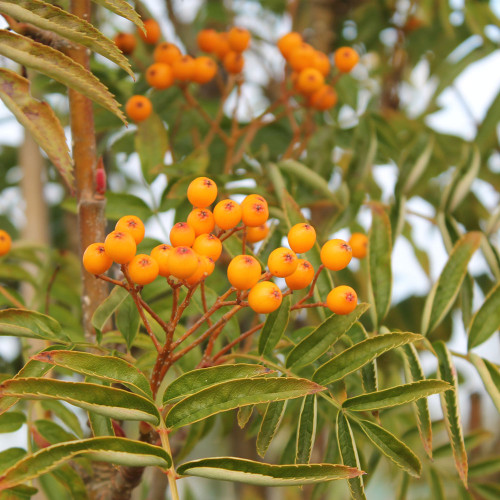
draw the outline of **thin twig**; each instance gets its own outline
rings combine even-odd
[[[49,282],[46,290],[45,305],[45,314],[49,314],[50,298],[51,290],[55,281],[56,277],[60,270],[61,265],[57,265],[52,274],[51,278]]]
[[[236,339],[232,341],[228,344],[212,357],[212,361],[214,362],[230,350],[236,345],[263,327],[265,323],[262,322],[242,334]]]
[[[6,290],[1,284],[0,287],[0,293],[12,304],[17,308],[22,309],[26,309],[26,307]]]

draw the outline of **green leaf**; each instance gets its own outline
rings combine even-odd
[[[496,147],[498,139],[497,138],[497,133],[498,117],[500,114],[500,94],[499,92],[491,104],[486,114],[479,124],[475,140],[476,144],[484,151],[488,148],[492,148]]]
[[[500,485],[496,482],[491,482],[489,483],[475,483],[472,487],[473,491],[478,493],[481,499],[488,500],[497,500],[500,496]]]
[[[500,471],[500,456],[491,456],[486,458],[482,458],[470,464],[469,469],[469,476],[475,478],[487,476],[494,474],[498,474]]]
[[[93,74],[61,52],[46,45],[34,41],[26,37],[4,30],[0,30],[0,54],[15,61],[20,64],[38,71],[84,95],[114,114],[126,123],[124,116],[113,96],[109,91]]]
[[[178,474],[193,476],[265,486],[289,486],[307,484],[342,479],[348,479],[365,473],[357,469],[341,465],[325,464],[293,465],[274,465],[237,458],[229,457],[219,457],[217,458],[209,458],[183,463],[177,470]]]
[[[144,29],[144,25],[139,15],[133,8],[126,0],[91,0],[94,2],[104,7],[118,15],[127,19],[134,23],[137,26],[142,29]]]
[[[15,309],[5,309],[0,312],[0,335],[33,338],[55,341],[60,341],[62,336],[61,327],[57,321],[49,316],[34,311]]]
[[[26,421],[26,417],[24,413],[20,412],[7,412],[0,415],[0,433],[7,433],[14,432],[20,428]]]
[[[456,370],[453,365],[451,356],[444,342],[439,341],[432,344],[438,360],[439,375],[441,379],[449,383],[454,390],[444,392],[441,396],[441,405],[449,437],[452,447],[456,467],[460,477],[466,488],[467,486],[467,456],[465,448],[462,428],[460,418],[458,404],[458,384],[456,374]]]
[[[489,432],[481,429],[475,429],[468,434],[464,436],[464,443],[466,450],[472,450],[491,440],[493,435]],[[435,459],[452,456],[453,452],[452,446],[450,442],[448,442],[434,448],[433,453],[434,460]]]
[[[32,427],[32,432],[38,432],[42,438],[43,438],[51,444],[54,444],[62,442],[74,441],[78,438],[72,433],[68,432],[56,423],[50,420],[43,419],[39,419],[34,422],[34,430]]]
[[[328,350],[358,319],[368,308],[368,304],[362,303],[357,305],[356,309],[351,313],[347,315],[337,315],[333,314],[330,316],[306,337],[293,348],[286,360],[286,367],[299,366],[305,366],[313,362]]]
[[[105,300],[98,306],[93,315],[92,320],[92,326],[101,332],[105,325],[116,310],[128,296],[128,291],[124,288],[116,285]]]
[[[392,279],[391,261],[392,245],[391,225],[389,217],[383,207],[380,203],[372,203],[372,225],[369,232],[368,257],[368,264],[370,280],[370,295],[373,301],[374,306],[373,311],[375,315],[377,324],[381,324],[388,311],[391,301]]]
[[[146,182],[151,183],[157,176],[164,171],[164,158],[168,148],[168,138],[166,129],[164,123],[156,113],[152,113],[148,119],[137,124],[137,132],[135,136],[135,148],[140,158],[142,170]]]
[[[0,384],[0,397],[13,396],[18,398],[35,399],[59,399],[84,409],[90,411],[119,420],[144,420],[155,425],[159,423],[159,415],[156,406],[150,401],[143,397],[125,390],[88,383],[78,382],[70,382],[40,378],[19,378],[6,381]]]
[[[430,483],[432,494],[432,500],[445,500],[444,490],[442,481],[434,467],[430,467],[430,479],[431,479]]]
[[[451,252],[448,260],[438,280],[433,287],[427,298],[422,318],[422,334],[426,335],[439,325],[446,315],[452,306],[459,292],[467,271],[467,265],[472,256],[479,246],[481,239],[481,233],[477,232],[471,232],[466,234],[456,243]]]
[[[109,190],[106,194],[106,218],[115,221],[119,220],[122,217],[124,213],[130,213],[135,215],[144,221],[150,218],[153,214],[150,208],[143,199],[128,193],[115,193]]]
[[[187,397],[176,404],[171,408],[166,417],[166,424],[168,428],[175,429],[198,421],[215,414],[242,406],[295,398],[303,396],[324,390],[324,388],[305,379],[295,378],[283,378],[258,378],[233,380],[210,387]]]
[[[140,328],[140,316],[134,301],[130,294],[119,306],[116,315],[116,325],[126,342],[128,348],[130,349],[133,342]]]
[[[420,335],[409,333],[390,333],[369,338],[347,349],[330,360],[317,369],[313,376],[313,381],[325,385],[341,379],[347,375],[359,369],[380,355],[390,350],[408,343],[414,342],[423,339]]]
[[[50,106],[45,102],[41,102],[33,98],[30,93],[30,85],[29,80],[11,71],[0,68],[0,98],[23,126],[30,132],[37,143],[45,152],[58,171],[69,188],[73,190],[74,179],[73,172],[73,165],[64,131],[59,120]]]
[[[297,441],[295,461],[296,464],[305,464],[309,463],[315,438],[317,421],[317,399],[315,394],[306,396],[303,400],[300,412],[297,430]]]
[[[237,419],[239,427],[242,429],[244,428],[252,416],[255,405],[247,405],[249,406],[240,407],[238,410],[237,415]]]
[[[42,352],[34,356],[33,359],[44,362],[63,367],[87,376],[99,378],[112,382],[124,384],[135,392],[139,393],[152,400],[152,392],[148,381],[144,375],[131,364],[120,358],[111,356],[102,356],[84,352],[78,352],[72,351],[60,350],[58,351],[48,351]]]
[[[430,395],[440,393],[451,389],[451,385],[442,380],[431,380],[429,379],[393,387],[391,388],[361,395],[347,399],[343,402],[342,407],[354,411],[376,410],[408,403]]]
[[[106,37],[89,22],[58,7],[39,0],[0,0],[0,10],[20,22],[25,22],[59,35],[67,39],[82,45],[107,58],[115,63],[127,72],[134,79],[134,74],[127,59],[116,46],[113,41]]]
[[[26,450],[21,448],[10,448],[0,452],[0,473],[2,473],[24,457],[26,454]]]
[[[500,413],[500,388],[495,382],[492,376],[491,372],[488,368],[484,360],[480,357],[474,353],[470,353],[469,358],[472,363],[475,367],[479,374],[486,390],[490,396],[496,408]]]
[[[417,422],[420,437],[427,455],[432,459],[432,426],[427,398],[423,398],[415,401],[415,403]],[[411,343],[403,347],[405,354],[407,374],[406,377],[408,382],[415,382],[425,379],[422,367],[416,349]]]
[[[362,382],[365,392],[373,392],[378,390],[378,380],[376,359],[374,359],[361,368],[362,378]],[[357,343],[369,338],[369,337],[365,329],[361,323],[357,322],[351,328],[348,332],[348,334],[351,338],[353,342]]]
[[[77,415],[61,402],[56,400],[45,400],[41,402],[42,409],[49,414],[53,413],[53,415],[61,420],[72,432],[80,438],[83,438],[83,433],[81,425]]]
[[[330,199],[335,199],[334,195],[329,189],[327,180],[303,164],[295,160],[289,159],[278,162],[278,166],[281,170],[298,179],[301,185],[307,185]]]
[[[193,370],[182,375],[174,380],[167,388],[164,394],[163,403],[165,405],[179,398],[188,396],[218,384],[232,380],[250,378],[260,376],[271,371],[263,366],[242,363],[240,364],[231,364]]]
[[[270,355],[286,330],[290,316],[291,298],[289,295],[284,297],[281,306],[275,311],[267,316],[266,321],[260,335],[259,340],[258,351],[260,355]]]
[[[52,470],[60,464],[77,456],[86,455],[93,460],[109,462],[120,465],[141,467],[148,466],[157,466],[167,470],[171,465],[171,458],[161,447],[155,446],[142,442],[124,438],[111,437],[107,438],[93,438],[50,446],[24,458],[4,472],[0,486],[0,491],[10,488],[37,477]]]
[[[274,437],[279,427],[285,411],[287,402],[286,400],[282,400],[268,403],[266,411],[262,420],[261,426],[258,433],[256,445],[258,456],[264,457],[272,440]]]
[[[420,155],[419,155],[414,164],[411,168],[408,174],[401,190],[402,195],[403,194],[407,195],[419,180],[427,167],[433,151],[435,143],[435,137],[431,136],[430,140],[428,141],[426,146]]]
[[[401,441],[388,431],[377,424],[364,420],[360,420],[359,423],[363,431],[373,444],[386,456],[398,466],[410,474],[415,477],[419,477],[421,472],[421,464],[417,456]]]
[[[337,436],[338,444],[343,464],[351,467],[360,468],[359,458],[357,448],[350,425],[343,411],[339,411],[337,417]],[[366,500],[362,476],[357,477],[348,480],[351,497],[355,500]]]
[[[468,340],[468,348],[469,350],[481,344],[490,338],[500,327],[500,281],[487,295],[484,302],[477,312],[473,316],[469,329]]]

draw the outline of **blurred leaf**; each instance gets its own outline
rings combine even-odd
[[[129,350],[139,330],[141,322],[140,316],[134,301],[130,294],[118,307],[116,313],[116,322],[117,328],[124,338]]]
[[[472,491],[476,492],[480,495],[482,499],[489,500],[498,500],[500,493],[500,485],[496,482],[489,483],[474,483],[471,487]]]
[[[42,438],[49,442],[50,444],[54,444],[62,442],[74,441],[78,438],[72,433],[68,432],[56,423],[50,420],[43,419],[39,419],[34,422],[34,430],[32,427],[32,433],[38,432]]]
[[[407,175],[401,190],[402,194],[408,194],[419,180],[429,163],[430,158],[432,154],[435,142],[434,136],[431,136],[428,141],[426,146],[422,152],[418,157],[409,171]]]
[[[0,312],[0,336],[10,336],[45,339],[55,341],[60,340],[63,336],[60,324],[55,320],[49,316],[34,311],[15,309],[5,309]]]
[[[469,350],[481,344],[490,338],[500,327],[500,282],[494,287],[493,287],[486,297],[483,303],[472,319],[469,329],[468,348]]]
[[[374,359],[363,366],[361,370],[362,376],[362,382],[365,392],[373,392],[378,390],[378,380],[376,359]],[[365,329],[361,323],[357,322],[352,326],[348,332],[348,334],[354,343],[359,343],[369,338]]]
[[[475,142],[482,151],[485,151],[498,145],[497,131],[498,121],[498,116],[500,116],[500,93],[499,91],[488,109],[485,116],[479,125],[475,140]]]
[[[328,198],[335,199],[335,197],[328,187],[328,181],[312,170],[305,165],[295,160],[289,159],[280,161],[277,165],[280,169],[288,174],[297,178],[302,186],[306,185],[317,191]]]
[[[126,214],[132,214],[138,217],[142,220],[145,221],[153,215],[151,210],[147,204],[140,198],[127,193],[116,193],[109,190],[106,194],[106,217],[111,220],[116,221]]]
[[[242,429],[244,428],[252,416],[255,405],[249,405],[247,406],[241,407],[238,409],[237,416],[238,426]]]
[[[62,403],[56,400],[45,400],[41,402],[41,407],[47,412],[58,418],[76,435],[80,438],[84,437],[81,425],[77,415],[73,412],[66,406]]]
[[[128,291],[124,288],[116,285],[111,291],[108,296],[96,309],[92,318],[92,324],[97,330],[102,331],[105,325],[116,310],[128,296]]]
[[[24,413],[18,412],[7,412],[0,415],[0,433],[7,433],[14,432],[19,429],[20,429],[22,425],[26,422],[26,417]]]
[[[143,29],[143,23],[139,15],[133,8],[126,0],[91,0],[94,2],[108,9],[118,15],[127,19],[131,21],[138,27]]]
[[[315,393],[304,397],[300,411],[297,432],[297,443],[295,461],[296,464],[305,464],[309,463],[314,443],[316,431],[317,419],[317,399]]]
[[[446,496],[445,498],[443,483],[437,472],[435,468],[431,466],[429,470],[430,470],[430,483],[432,495],[432,500],[445,500]]]
[[[496,474],[500,473],[500,456],[489,456],[491,457],[481,458],[471,463],[469,467],[469,477],[479,478]]]
[[[483,383],[484,387],[490,396],[496,408],[500,413],[500,386],[496,384],[491,372],[488,368],[484,360],[480,357],[473,353],[469,353],[469,358],[472,363],[475,367],[479,374]]]
[[[27,453],[25,449],[19,448],[8,448],[0,453],[0,473],[2,473],[24,457]]]
[[[264,457],[271,442],[279,428],[281,422],[288,402],[285,400],[268,403],[257,437],[256,448],[257,446],[257,453],[262,457]]]
[[[290,316],[291,298],[289,295],[284,297],[281,305],[278,309],[267,316],[265,323],[259,338],[258,350],[260,355],[270,355],[286,330]]]

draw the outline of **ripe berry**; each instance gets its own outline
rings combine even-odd
[[[249,31],[243,28],[237,27],[232,27],[228,34],[228,41],[230,46],[233,51],[238,52],[242,52],[247,49],[250,42],[251,36]]]
[[[247,227],[246,234],[246,238],[247,242],[251,243],[255,243],[261,241],[265,239],[269,233],[269,227],[267,224],[263,224],[255,227]]]
[[[324,83],[324,78],[320,71],[314,68],[306,68],[300,72],[296,82],[296,87],[298,91],[304,94],[310,94],[314,92],[320,88]]]
[[[222,244],[220,240],[215,235],[211,234],[200,234],[195,240],[192,248],[197,254],[206,256],[211,258],[214,262],[217,261],[221,254],[222,250]]]
[[[359,55],[355,50],[350,47],[341,47],[335,51],[334,55],[334,59],[335,65],[340,72],[345,73],[349,73],[359,61]]]
[[[333,239],[326,242],[321,249],[320,257],[324,266],[329,269],[334,271],[338,271],[345,268],[349,263],[352,257],[352,249],[343,239]]]
[[[11,245],[11,238],[9,234],[5,231],[4,230],[0,230],[0,256],[2,256],[6,254],[10,251]]]
[[[192,275],[185,279],[185,282],[189,285],[194,285],[206,278],[206,263],[202,258],[201,256],[197,255],[198,264],[196,269],[195,271]]]
[[[269,270],[273,276],[280,277],[285,277],[291,275],[297,269],[298,263],[298,259],[295,253],[291,250],[283,247],[279,247],[271,252],[268,258],[268,262],[267,262]]]
[[[161,42],[155,49],[153,55],[154,61],[158,63],[164,63],[170,65],[172,65],[175,61],[179,60],[182,56],[180,49],[174,44],[166,42]]]
[[[213,29],[203,29],[198,33],[197,38],[197,42],[198,46],[202,51],[210,53],[214,52],[217,46],[218,40],[218,33]]]
[[[120,218],[115,227],[115,231],[122,231],[130,233],[134,239],[136,244],[138,244],[143,240],[145,232],[145,228],[143,223],[139,217],[133,215],[129,215]]]
[[[195,63],[193,58],[188,55],[184,55],[179,59],[175,61],[172,65],[172,71],[175,78],[181,81],[188,81],[192,80],[195,72]]]
[[[314,54],[313,61],[313,67],[319,71],[325,77],[330,73],[331,67],[330,61],[327,55],[322,52],[317,50]]]
[[[290,275],[284,278],[288,287],[292,290],[298,290],[306,288],[311,282],[314,277],[314,269],[312,265],[306,260],[302,259],[298,259],[298,265],[296,270]]]
[[[244,64],[244,59],[243,55],[239,52],[234,51],[230,51],[224,56],[223,61],[223,65],[226,71],[231,74],[239,74],[243,70]]]
[[[190,213],[187,218],[188,224],[194,229],[196,237],[201,234],[208,233],[212,232],[215,226],[215,222],[214,217],[212,213],[209,209],[203,208],[194,208]]]
[[[149,66],[146,72],[146,79],[149,85],[152,87],[160,90],[165,89],[173,85],[174,81],[173,71],[170,66],[164,63],[154,63],[153,65]]]
[[[132,260],[136,252],[136,243],[131,233],[124,231],[117,231],[115,230],[107,235],[104,243],[106,255],[118,264],[126,264]]]
[[[188,223],[184,222],[178,222],[172,228],[169,235],[172,246],[175,247],[182,246],[191,247],[195,241],[196,236],[194,230]]]
[[[241,204],[242,212],[242,221],[247,226],[253,227],[262,225],[268,220],[269,216],[268,204],[264,198],[259,195],[248,195]]]
[[[218,33],[216,42],[214,52],[219,59],[219,60],[223,60],[227,53],[231,52],[231,47],[228,40],[228,33]]]
[[[217,226],[222,229],[226,230],[231,229],[235,227],[240,223],[242,215],[242,209],[238,203],[230,199],[226,199],[219,202],[215,207],[213,213]]]
[[[351,287],[343,285],[336,287],[328,294],[326,302],[328,308],[336,314],[341,315],[349,314],[356,308],[357,302],[357,294]]]
[[[135,49],[137,42],[136,38],[133,34],[120,32],[115,36],[114,41],[117,46],[122,52],[124,55],[128,55],[132,54]]]
[[[312,46],[304,42],[292,51],[289,58],[289,62],[293,70],[300,73],[304,69],[312,67],[315,55],[315,50]]]
[[[258,261],[254,257],[247,255],[239,255],[232,259],[228,266],[227,271],[228,279],[232,286],[239,290],[243,290],[251,288],[259,281],[261,274],[261,267]]]
[[[168,259],[168,267],[171,275],[179,279],[185,279],[194,274],[198,266],[198,258],[195,252],[191,248],[183,246],[175,247],[169,252]]]
[[[207,207],[213,203],[217,196],[217,186],[214,181],[206,177],[198,177],[189,184],[187,191],[187,196],[190,203],[196,208],[203,208]]]
[[[366,257],[368,248],[368,239],[366,235],[362,233],[356,232],[352,234],[349,243],[352,249],[352,254],[354,258],[362,259]]]
[[[170,245],[162,244],[155,247],[151,252],[151,256],[157,263],[159,267],[159,275],[164,277],[168,277],[170,275],[170,271],[168,265],[168,256],[172,248]]]
[[[309,224],[305,223],[298,223],[291,228],[288,234],[288,242],[292,250],[297,253],[303,253],[309,251],[313,247],[316,240],[316,232],[313,226]]]
[[[89,273],[97,275],[104,273],[110,268],[114,261],[105,253],[104,243],[93,243],[87,247],[83,255],[83,266]],[[0,233],[0,242],[2,236]]]
[[[140,122],[146,120],[150,115],[152,111],[152,103],[147,97],[139,95],[134,95],[127,101],[125,109],[126,113],[129,117],[129,118],[135,122]]]
[[[144,27],[146,32],[144,33],[142,29],[138,28],[138,33],[140,37],[145,43],[153,45],[157,43],[161,36],[161,30],[159,25],[156,20],[152,19],[148,19],[144,21]]]
[[[150,256],[145,254],[137,254],[128,265],[128,270],[131,280],[138,285],[145,285],[150,283],[156,279],[159,273],[159,266],[156,260]]]
[[[210,276],[213,272],[215,268],[215,262],[209,257],[202,255],[200,257],[205,263],[205,271],[207,276]]]
[[[290,32],[282,37],[278,40],[277,45],[284,58],[288,59],[291,53],[294,49],[299,47],[303,41],[302,36],[298,33],[294,32]]]
[[[277,285],[268,281],[264,281],[259,283],[252,287],[248,296],[248,303],[252,310],[257,313],[266,314],[270,313],[278,309],[282,301],[282,293]]]
[[[330,86],[325,84],[312,94],[309,97],[308,104],[315,109],[321,111],[325,111],[331,108],[336,104],[338,99],[337,94],[334,88]]]
[[[209,82],[214,78],[217,72],[217,66],[216,62],[212,59],[208,57],[199,57],[195,59],[195,70],[193,76],[193,81],[200,84],[204,84]]]

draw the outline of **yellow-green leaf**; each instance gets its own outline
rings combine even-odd
[[[26,415],[21,412],[7,412],[0,415],[0,433],[7,433],[14,432],[20,428],[26,421]]]
[[[284,297],[282,303],[278,309],[267,316],[266,321],[260,335],[258,347],[259,354],[264,355],[269,355],[280,340],[288,325],[290,315],[291,299],[290,295]]]
[[[484,302],[477,312],[473,316],[469,330],[468,347],[469,350],[481,344],[490,338],[492,334],[500,328],[500,281],[487,295]]]
[[[485,360],[473,353],[470,353],[469,356],[470,360],[475,367],[479,374],[486,390],[490,396],[493,402],[499,413],[500,413],[500,388],[495,382],[493,378],[493,374],[491,370],[486,364]]]
[[[33,338],[55,341],[61,341],[62,334],[60,324],[54,319],[49,316],[34,311],[17,309],[5,309],[0,312],[0,336],[11,336]]]
[[[256,444],[257,452],[261,457],[264,457],[270,444],[278,429],[285,411],[287,400],[269,402],[265,413],[257,436],[257,440]]]
[[[139,15],[133,8],[126,0],[91,0],[94,2],[104,7],[118,15],[125,18],[129,20],[139,27],[139,28],[144,29],[144,25]]]
[[[300,412],[297,430],[297,441],[295,461],[296,464],[305,464],[309,463],[315,438],[317,419],[317,399],[315,394],[306,396],[303,400]]]

